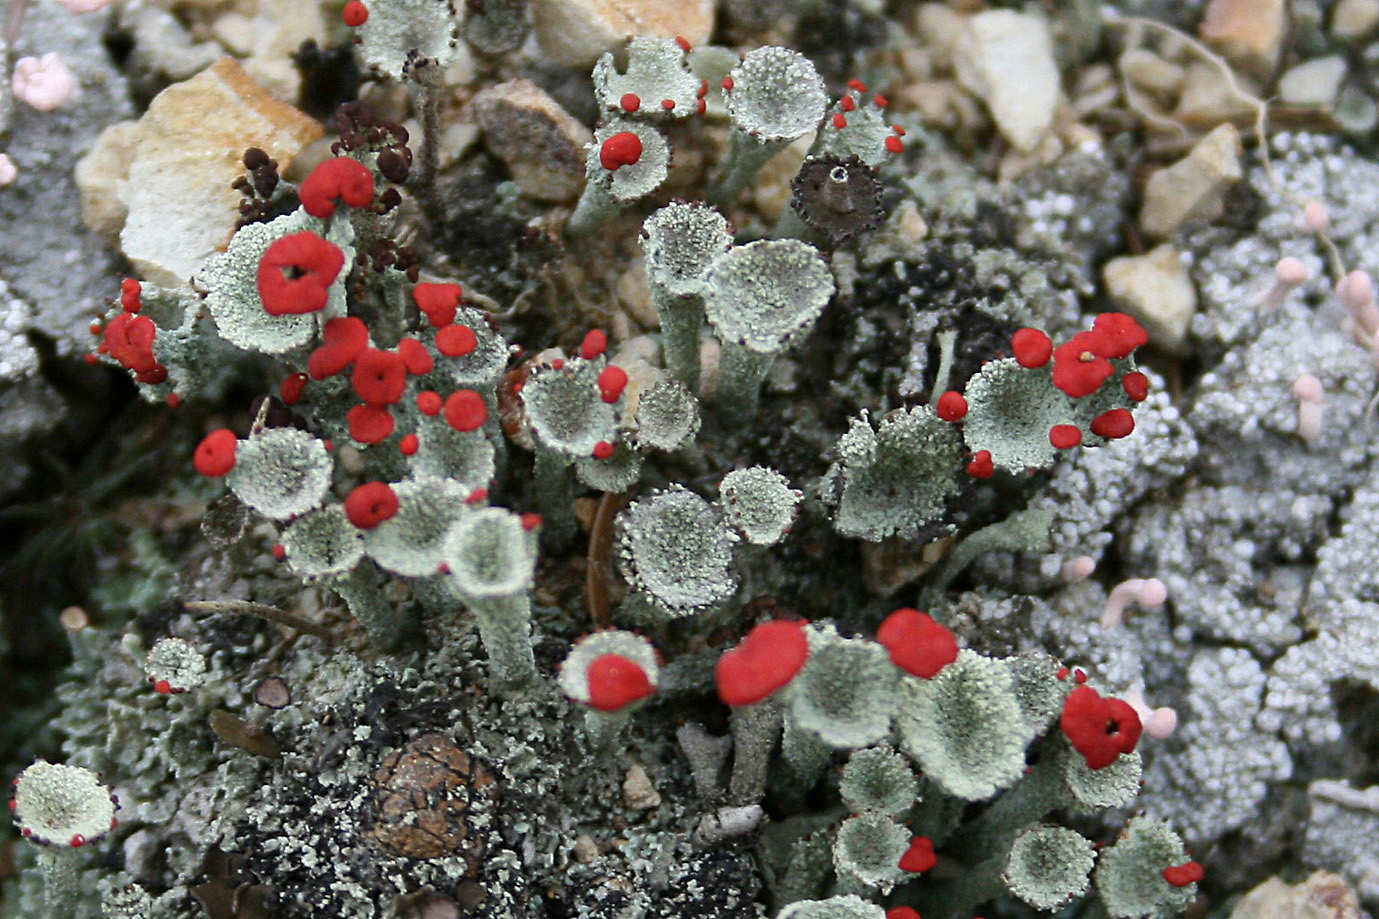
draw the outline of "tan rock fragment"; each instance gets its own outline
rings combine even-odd
[[[661,804],[661,797],[654,787],[645,769],[640,765],[633,765],[627,770],[622,788],[624,803],[633,810],[648,810],[657,807]]]
[[[540,201],[567,202],[575,199],[583,188],[585,171],[585,146],[593,140],[592,134],[542,89],[530,80],[518,79],[487,88],[473,97],[473,111],[484,134],[484,141],[490,152],[505,162],[515,181],[526,195]]]
[[[1303,62],[1288,69],[1278,83],[1278,98],[1284,105],[1301,107],[1328,108],[1334,104],[1348,69],[1348,63],[1343,55],[1332,55]]]
[[[234,231],[240,194],[229,186],[244,171],[240,160],[246,147],[258,146],[285,167],[302,148],[324,133],[319,123],[273,97],[232,59],[226,58],[188,80],[160,92],[140,121],[108,129],[78,167],[78,180],[83,192],[84,222],[108,236],[118,232],[118,243],[140,277],[156,284],[174,286],[191,278],[209,255],[225,246]]]
[[[104,129],[90,151],[76,164],[75,177],[81,198],[83,222],[87,227],[101,236],[113,247],[117,247],[128,212],[118,193],[118,185],[127,175],[136,153],[141,134],[138,121],[123,121],[111,125]]]
[[[1103,280],[1109,297],[1117,309],[1131,315],[1146,329],[1153,344],[1171,351],[1181,351],[1185,345],[1188,328],[1196,308],[1196,293],[1187,271],[1175,247],[1165,244],[1141,256],[1129,256],[1110,260],[1103,269]]]
[[[1171,97],[1177,93],[1185,75],[1184,68],[1165,59],[1152,51],[1142,48],[1134,48],[1124,53],[1117,62],[1124,76],[1138,88],[1166,97]]]
[[[1365,915],[1361,910],[1354,890],[1340,876],[1321,870],[1315,872],[1302,883],[1290,885],[1275,877],[1264,882],[1249,892],[1236,905],[1229,919],[1361,919]]]
[[[1228,121],[1252,118],[1256,115],[1256,108],[1238,92],[1232,89],[1219,67],[1204,61],[1188,65],[1174,113],[1175,118],[1191,126],[1207,129]],[[1254,88],[1246,79],[1237,75],[1237,84],[1243,92],[1253,92]]]
[[[1238,130],[1230,123],[1220,125],[1200,140],[1182,160],[1155,173],[1147,183],[1139,221],[1142,231],[1154,240],[1170,237],[1188,220],[1213,218],[1221,214],[1225,192],[1243,176],[1239,161],[1240,139]]]
[[[1200,37],[1234,64],[1256,78],[1267,78],[1275,67],[1287,30],[1286,0],[1210,0],[1199,28]]]
[[[543,50],[554,63],[567,67],[590,67],[603,52],[613,50],[629,37],[650,35],[666,38],[682,37],[694,46],[707,42],[713,30],[715,5],[714,0],[535,0],[532,6],[536,36]]]
[[[649,285],[642,260],[638,258],[630,262],[630,268],[618,277],[614,285],[614,293],[620,305],[641,328],[651,330],[659,329],[659,318],[652,302]]]

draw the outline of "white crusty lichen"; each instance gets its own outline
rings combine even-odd
[[[859,750],[851,754],[839,778],[839,797],[855,812],[874,812],[889,816],[897,815],[907,810],[919,801],[919,782],[909,762],[891,747],[882,745]]]
[[[393,516],[369,530],[365,538],[367,554],[383,569],[407,577],[424,577],[437,574],[443,562],[445,542],[451,529],[469,509],[465,501],[471,492],[465,485],[447,479],[433,478],[417,478],[396,483],[391,487],[398,500],[398,510]]]
[[[573,237],[585,236],[633,202],[651,193],[667,179],[671,163],[671,148],[663,133],[648,123],[624,117],[613,117],[599,126],[586,150],[586,186],[566,226],[566,234]]]
[[[770,467],[754,466],[732,471],[724,476],[720,484],[720,502],[727,520],[749,544],[763,546],[773,545],[781,541],[795,521],[799,504],[803,497],[802,492],[791,487],[785,476]]]
[[[674,451],[692,442],[701,424],[698,401],[684,384],[675,379],[663,379],[641,391],[636,403],[633,436],[639,448]]]
[[[631,588],[657,618],[676,618],[713,610],[728,600],[738,587],[732,551],[736,538],[712,504],[682,486],[677,485],[634,502],[616,518],[621,569]]]
[[[684,118],[697,114],[701,90],[701,80],[690,69],[685,51],[675,39],[638,36],[631,39],[626,48],[626,68],[619,73],[612,52],[603,54],[596,63],[591,76],[595,95],[605,111],[634,118],[657,119]]]
[[[1050,370],[1042,368],[1032,370],[1020,366],[1014,357],[987,362],[967,384],[964,393],[970,408],[963,425],[963,438],[971,452],[988,451],[996,467],[1011,472],[1022,472],[1028,468],[1042,468],[1052,465],[1059,452],[1049,441],[1050,429],[1057,425],[1076,425],[1076,401],[1053,385]]]
[[[598,380],[605,365],[602,360],[587,360],[571,357],[532,369],[521,391],[524,418],[538,447],[561,455],[568,462],[577,457],[592,455],[599,442],[615,443],[618,439],[619,403],[604,401]]]
[[[458,54],[458,19],[452,0],[388,0],[368,4],[369,14],[367,20],[356,29],[361,59],[366,66],[393,79],[401,79],[418,59],[429,59],[443,69],[455,61]]]
[[[1011,670],[1003,661],[985,657],[970,650],[961,650],[957,659],[928,680],[906,677],[897,722],[902,749],[916,760],[927,776],[947,792],[965,800],[984,800],[1020,781],[1025,769],[1025,749],[1034,735],[1021,710]]]
[[[855,895],[848,894],[821,900],[797,901],[786,906],[778,915],[778,919],[885,919],[885,911],[882,907],[868,902]]]
[[[846,818],[837,829],[833,848],[835,869],[840,877],[859,883],[884,894],[907,876],[899,866],[910,844],[911,834],[906,828],[889,817],[876,813],[865,813]]]
[[[755,413],[761,386],[776,357],[794,344],[811,329],[837,290],[831,270],[813,247],[796,239],[760,240],[730,249],[712,262],[705,277],[704,314],[722,344],[717,393],[720,414],[730,423],[748,422]]]
[[[852,421],[850,429],[838,440],[835,460],[821,482],[822,497],[833,509],[832,523],[840,534],[877,542],[891,535],[913,540],[941,525],[950,498],[957,493],[957,477],[961,471],[962,441],[953,425],[939,419],[929,406],[920,406],[888,413],[874,429],[866,411]]]
[[[486,507],[461,516],[446,538],[442,555],[450,573],[450,583],[473,614],[489,658],[491,679],[496,689],[510,692],[532,681],[537,676],[530,638],[531,603],[530,596],[536,560],[536,531],[529,529],[518,515],[501,508]]]
[[[326,495],[334,466],[333,461],[323,442],[309,433],[293,428],[268,428],[254,433],[239,443],[235,457],[235,466],[226,477],[226,484],[239,500],[270,519],[283,520],[302,514],[320,505]]]
[[[156,642],[145,659],[145,672],[160,692],[180,693],[198,687],[204,682],[207,669],[205,654],[189,641],[176,637],[168,637]]]
[[[116,805],[111,792],[92,771],[78,766],[55,764],[39,759],[20,773],[15,780],[13,819],[26,839],[41,846],[78,848],[103,837],[113,827]]]
[[[828,98],[823,82],[812,62],[799,52],[777,46],[765,46],[749,53],[729,74],[724,84],[724,97],[733,128],[728,154],[710,191],[710,199],[719,203],[729,201],[747,186],[760,168],[792,141],[815,129],[825,114]]]
[[[706,273],[713,261],[728,250],[733,241],[726,219],[718,210],[705,205],[674,202],[656,211],[644,222],[641,236],[645,270],[653,304],[659,318],[663,336],[666,368],[671,377],[693,390],[698,388],[700,370],[700,338],[704,320],[703,305]]]
[[[1114,844],[1102,850],[1097,859],[1095,884],[1102,903],[1112,919],[1166,919],[1179,914],[1196,896],[1197,886],[1194,882],[1178,888],[1164,878],[1164,869],[1181,865],[1189,860],[1181,839],[1167,824],[1143,816],[1131,819]]]
[[[575,643],[560,668],[557,679],[559,687],[569,698],[585,707],[585,734],[592,750],[607,750],[631,716],[660,685],[660,663],[657,651],[649,640],[632,632],[617,630],[603,630],[591,633]]]
[[[54,917],[74,915],[83,895],[78,878],[76,850],[105,836],[115,825],[116,803],[112,793],[94,772],[78,766],[53,764],[39,759],[14,778],[15,794],[12,803],[12,816],[22,835],[40,847],[38,862],[44,883],[44,898],[49,914]]]
[[[1011,891],[1024,902],[1037,909],[1047,911],[1059,910],[1087,892],[1095,859],[1092,843],[1074,830],[1056,826],[1037,826],[1022,831],[1016,838],[1008,854],[1002,879]]]
[[[324,578],[346,574],[357,565],[363,556],[363,533],[349,521],[342,506],[335,505],[311,511],[294,520],[281,533],[280,540],[287,562],[296,573],[307,579]]]
[[[899,674],[883,645],[866,639],[841,637],[833,626],[827,625],[809,630],[809,654],[804,667],[785,689],[788,722],[793,729],[804,733],[831,748],[861,748],[877,742],[889,734],[892,715],[899,700],[898,686]]]

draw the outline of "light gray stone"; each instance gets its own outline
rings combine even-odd
[[[1302,62],[1286,71],[1278,85],[1279,98],[1283,104],[1300,107],[1316,107],[1327,108],[1333,105],[1347,70],[1347,64],[1344,56],[1335,55]]]
[[[1021,152],[1032,152],[1052,127],[1060,93],[1060,77],[1053,54],[1053,46],[1047,21],[1041,16],[1004,9],[994,9],[972,16],[967,22],[955,49],[955,63],[960,82],[984,102],[1002,135]]]
[[[0,279],[8,283],[8,290],[0,298],[0,325],[9,330],[14,322],[53,341],[60,356],[72,356],[90,350],[89,323],[106,299],[118,293],[119,262],[95,234],[83,229],[80,199],[73,175],[74,164],[106,125],[131,115],[126,83],[109,59],[100,40],[106,17],[94,15],[74,16],[53,3],[33,4],[16,49],[16,57],[57,51],[80,79],[79,93],[60,109],[42,114],[23,105],[15,108],[5,149],[19,170],[15,183],[0,189]]]

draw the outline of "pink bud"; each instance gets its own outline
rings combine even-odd
[[[1087,579],[1095,571],[1096,561],[1091,556],[1081,555],[1068,560],[1061,566],[1061,574],[1064,579],[1071,582],[1079,582]]]
[[[1317,234],[1324,234],[1330,229],[1330,218],[1328,210],[1321,201],[1312,200],[1307,202],[1304,206],[1302,214],[1302,224],[1308,230]]]
[[[1306,266],[1298,259],[1293,257],[1283,257],[1275,265],[1275,276],[1278,283],[1290,287],[1295,287],[1306,281],[1308,274]]]
[[[38,111],[52,111],[64,105],[75,93],[78,83],[77,78],[56,52],[50,52],[41,58],[23,57],[15,63],[12,84],[13,93],[16,98]]]

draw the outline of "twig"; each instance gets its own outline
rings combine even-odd
[[[613,534],[613,520],[623,503],[624,495],[620,493],[604,492],[599,502],[590,531],[586,569],[586,602],[595,626],[599,628],[610,628],[613,624],[610,598],[611,578],[611,561]]]
[[[330,644],[335,644],[338,640],[332,631],[312,621],[269,605],[237,600],[235,601],[186,601],[183,607],[192,612],[212,614],[225,613],[252,615],[318,637]]]

